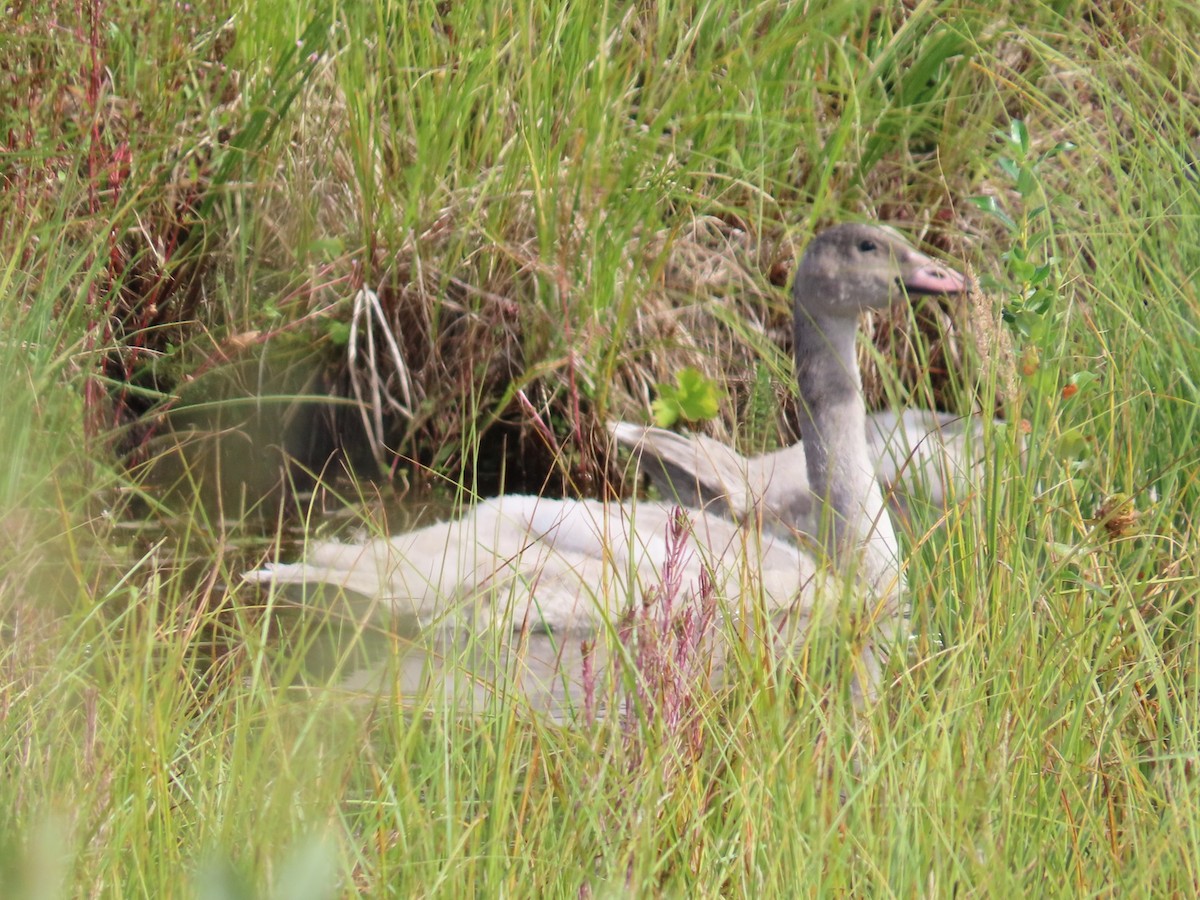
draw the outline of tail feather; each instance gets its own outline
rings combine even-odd
[[[378,577],[369,577],[367,572],[332,568],[324,565],[302,562],[286,564],[274,563],[254,571],[243,573],[243,580],[250,583],[281,585],[322,586],[336,588],[370,597],[378,592]]]

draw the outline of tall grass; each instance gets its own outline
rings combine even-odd
[[[0,36],[0,371],[7,452],[0,468],[0,894],[7,896],[208,896],[730,894],[997,895],[1195,894],[1199,877],[1197,579],[1200,202],[1200,22],[1191,3],[1163,0],[1141,5],[923,3],[886,12],[870,3],[433,4],[157,4],[95,0],[14,7]],[[1006,412],[1009,423],[990,438],[986,483],[943,522],[916,521],[906,539],[916,638],[875,708],[856,716],[829,670],[843,650],[830,638],[779,671],[748,654],[736,686],[691,698],[686,730],[652,714],[568,728],[499,701],[470,718],[419,696],[407,704],[334,687],[375,643],[399,642],[378,624],[332,626],[328,611],[292,611],[237,586],[268,544],[339,527],[343,499],[382,521],[377,495],[412,481],[461,498],[505,483],[597,494],[614,474],[598,426],[606,417],[646,417],[654,386],[691,364],[729,390],[713,434],[757,445],[788,433],[787,278],[797,249],[821,223],[877,215],[975,267],[988,291],[972,311],[929,312],[948,331],[936,343],[911,319],[879,325],[895,335],[870,379],[874,396]],[[346,460],[387,466],[391,477],[359,496],[330,478]],[[310,415],[314,393],[349,398],[374,375],[379,416],[337,399]],[[329,493],[265,503],[262,484],[303,485],[321,477]],[[327,426],[356,438],[328,468]],[[364,286],[378,295],[378,314],[353,300]]]

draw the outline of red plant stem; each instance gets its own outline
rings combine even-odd
[[[581,407],[576,375],[577,371],[576,356],[572,340],[568,302],[570,283],[566,276],[565,260],[558,266],[558,292],[562,311],[563,331],[567,349],[567,369],[568,391],[571,407],[571,417],[572,437],[580,453],[580,475],[586,482],[591,479],[591,468],[588,454],[584,452],[584,445],[581,421]]]
[[[88,62],[84,76],[86,86],[85,98],[90,120],[87,160],[87,201],[89,217],[94,221],[98,218],[100,210],[100,197],[98,187],[100,160],[103,153],[100,123],[100,100],[102,84],[99,24],[102,12],[102,0],[92,0],[90,8],[90,21],[86,39],[89,49]],[[86,348],[89,352],[110,344],[112,337],[112,321],[107,302],[101,310],[99,278],[92,277],[87,282],[87,308],[91,315],[87,336]],[[102,358],[97,361],[84,389],[84,434],[91,440],[104,431],[103,417],[104,393],[101,381],[103,362]],[[81,3],[76,2],[76,19],[82,23],[84,15]],[[109,234],[110,261],[115,245],[115,234]],[[90,252],[85,270],[91,271],[94,258]],[[79,32],[81,42],[86,38]]]

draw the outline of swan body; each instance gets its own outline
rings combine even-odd
[[[704,435],[685,435],[659,428],[620,422],[607,426],[615,442],[631,451],[635,461],[662,495],[688,507],[701,508],[739,520],[762,514],[769,524],[804,533],[813,533],[820,505],[809,484],[803,443],[747,458],[725,444]],[[957,491],[975,481],[983,435],[983,421],[941,412],[914,410],[876,412],[866,418],[866,435],[873,468],[893,515],[907,521],[912,504],[919,503],[944,511]]]
[[[324,542],[309,545],[303,562],[272,565],[246,576],[248,580],[288,584],[325,584],[368,598],[419,628],[466,627],[478,630],[500,627],[563,635],[588,635],[600,620],[616,619],[628,597],[644,597],[658,588],[671,555],[668,540],[678,507],[649,502],[632,505],[589,500],[557,500],[528,495],[509,495],[481,501],[465,516],[392,537],[361,543]],[[687,545],[674,564],[674,576],[693,586],[704,576],[721,596],[733,596],[750,570],[769,613],[786,610],[817,575],[817,564],[791,541],[768,534],[759,536],[726,518],[686,512]]]
[[[652,503],[624,504],[511,496],[482,501],[459,518],[388,538],[353,544],[331,542],[310,545],[302,562],[269,565],[244,577],[251,582],[327,586],[366,598],[375,609],[389,613],[400,632],[413,637],[416,663],[403,662],[402,688],[431,680],[453,692],[464,680],[486,692],[510,689],[558,712],[580,703],[590,689],[581,638],[598,649],[594,672],[616,651],[616,623],[627,610],[668,605],[679,597],[712,598],[720,605],[721,634],[765,627],[786,644],[803,635],[814,616],[828,616],[848,600],[883,623],[882,632],[898,624],[904,587],[896,540],[875,475],[866,435],[865,414],[854,348],[859,311],[898,303],[908,293],[955,293],[964,290],[964,278],[920,253],[890,228],[843,224],[819,234],[804,251],[793,287],[802,435],[807,452],[802,461],[780,461],[804,466],[811,495],[822,500],[820,521],[814,522],[808,551],[795,539],[705,510],[687,510],[679,517],[674,507]],[[878,677],[880,652],[869,644],[856,662],[855,689],[870,694]],[[713,637],[710,677],[721,680],[727,644]]]
[[[390,631],[408,644],[387,684],[403,696],[421,696],[432,689],[450,702],[482,710],[491,696],[508,694],[553,717],[568,718],[586,709],[589,689],[603,700],[623,653],[603,632],[628,621],[631,597],[643,602],[671,593],[671,581],[683,589],[672,599],[695,618],[707,596],[720,601],[722,621],[713,623],[718,633],[767,631],[783,646],[806,632],[814,616],[834,617],[839,593],[828,575],[790,539],[745,528],[725,518],[651,502],[628,504],[509,495],[481,501],[465,516],[388,538],[359,543],[311,543],[302,562],[271,565],[243,576],[249,581],[284,585],[321,586],[343,592],[368,612],[387,616]],[[729,644],[710,635],[703,637],[705,670],[717,684],[723,676]],[[857,697],[879,677],[875,656],[865,655],[854,684]],[[344,687],[379,688],[382,672],[360,673]],[[585,673],[589,668],[598,674],[590,688]],[[687,619],[670,617],[672,630]]]

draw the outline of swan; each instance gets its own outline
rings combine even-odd
[[[630,451],[639,471],[644,471],[662,496],[689,507],[701,508],[739,520],[762,514],[768,526],[810,534],[816,526],[817,501],[806,477],[807,467],[803,443],[747,458],[721,442],[701,434],[685,435],[657,427],[618,422],[606,425],[614,442]],[[916,502],[944,512],[957,491],[976,480],[984,429],[983,420],[928,410],[879,411],[866,417],[866,434],[872,465],[893,514],[901,521],[910,520],[910,505]]]
[[[243,576],[251,583],[329,587],[366,600],[371,610],[390,614],[394,628],[415,644],[399,665],[401,692],[441,688],[453,700],[480,698],[510,690],[555,713],[571,715],[589,695],[588,669],[603,673],[616,649],[615,626],[625,611],[684,593],[718,598],[722,615],[750,628],[765,621],[783,643],[800,637],[812,619],[829,618],[848,597],[877,616],[877,633],[900,621],[904,586],[896,539],[876,477],[866,436],[865,409],[855,354],[858,313],[898,302],[908,294],[962,292],[964,277],[916,250],[895,231],[880,225],[842,224],[823,231],[809,243],[799,263],[793,287],[798,382],[808,486],[825,511],[806,552],[794,538],[708,512],[652,502],[622,503],[512,495],[481,501],[459,518],[390,537],[355,543],[326,542],[309,545],[301,562],[269,564]],[[855,699],[874,693],[881,655],[869,644],[855,663]],[[713,638],[710,676],[719,683],[728,646]]]

